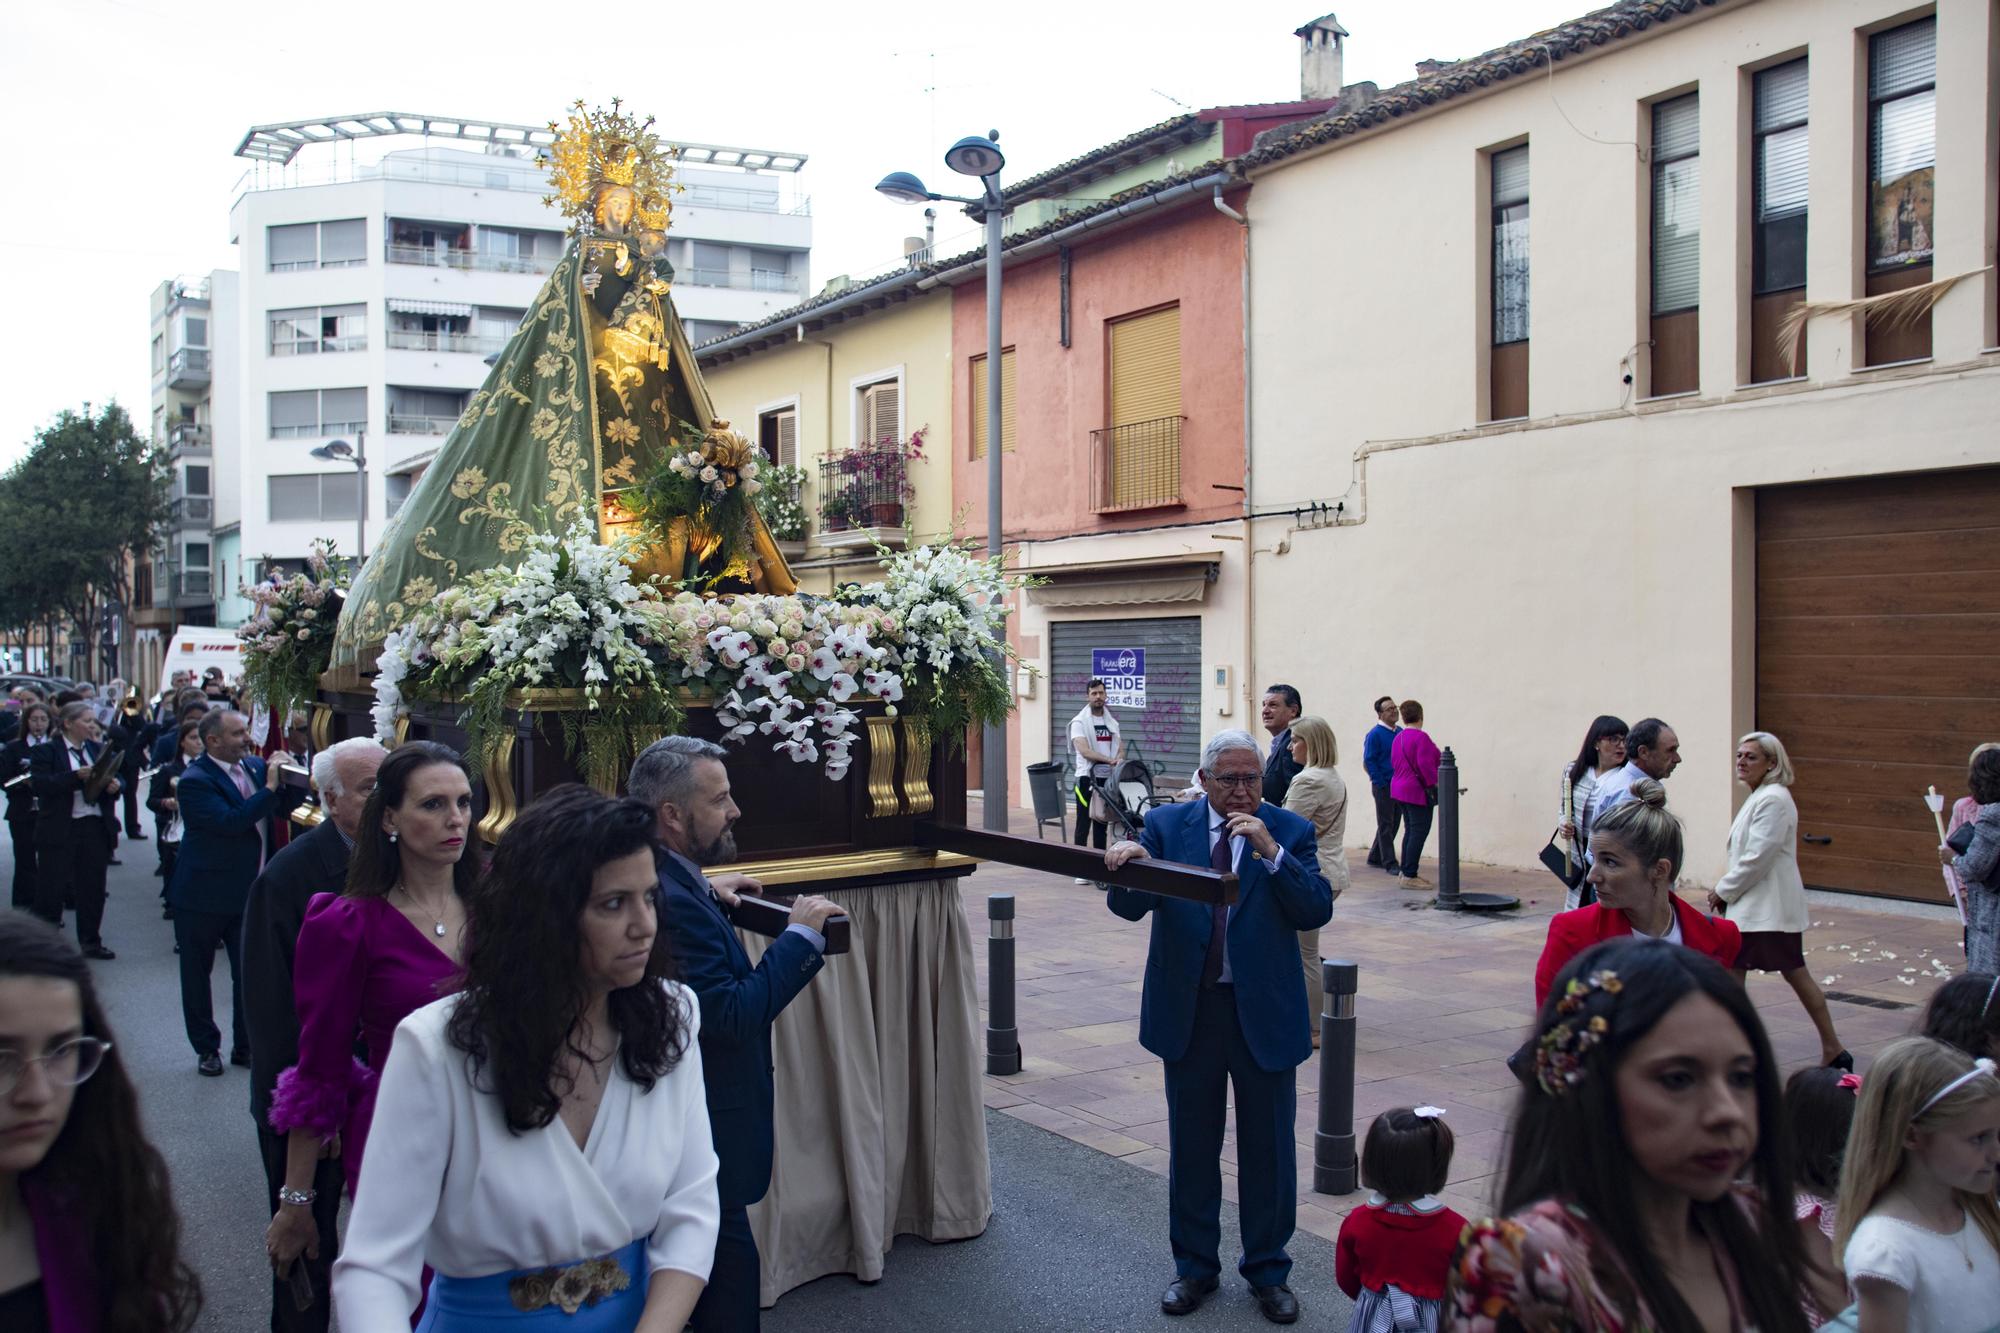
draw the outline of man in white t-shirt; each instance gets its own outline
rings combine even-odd
[[[1092,678],[1087,685],[1087,704],[1071,721],[1069,733],[1074,780],[1073,785],[1077,806],[1074,842],[1084,846],[1087,830],[1096,848],[1104,850],[1108,824],[1090,819],[1090,797],[1098,784],[1110,782],[1123,753],[1120,726],[1106,703],[1106,688],[1102,679]]]

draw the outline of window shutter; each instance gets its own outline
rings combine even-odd
[[[307,223],[269,227],[267,231],[267,259],[270,269],[277,270],[292,267],[311,267],[317,264],[317,224]]]
[[[797,435],[797,411],[785,411],[776,416],[777,436],[777,463],[782,466],[798,466]]]
[[[988,380],[986,355],[978,355],[970,360],[972,411],[972,459],[985,458],[987,443],[988,413]],[[1013,349],[1003,349],[1001,364],[1001,428],[1003,453],[1012,451],[1016,448],[1015,425],[1015,353]]]
[[[366,235],[366,221],[359,218],[325,222],[320,225],[319,258],[322,265],[358,263],[365,261]]]
[[[319,519],[319,479],[317,475],[275,475],[268,478],[268,504],[270,521],[277,522],[313,520]]]
[[[1805,123],[1808,115],[1809,67],[1807,59],[1800,59],[1758,73],[1755,77],[1754,98],[1755,132],[1764,133]]]
[[[272,392],[269,398],[270,427],[273,434],[289,434],[308,433],[318,428],[318,396],[315,390]]]
[[[859,428],[861,433],[855,447],[871,449],[898,442],[900,438],[900,387],[897,381],[887,381],[862,388],[859,409]]]
[[[1493,204],[1498,207],[1527,201],[1529,196],[1529,153],[1527,144],[1492,154]]]
[[[1111,427],[1181,415],[1180,338],[1180,309],[1176,306],[1111,324]]]
[[[1530,338],[1529,146],[1524,144],[1490,156],[1493,222],[1492,237],[1492,344],[1499,345],[1525,341]]]
[[[322,429],[329,431],[339,430],[348,431],[362,429],[365,425],[367,413],[367,390],[363,387],[323,389],[320,419]]]
[[[1660,315],[1699,307],[1700,209],[1699,96],[1691,94],[1653,107],[1652,278],[1652,314]]]
[[[1927,18],[1877,35],[1871,40],[1870,100],[1885,99],[1934,85],[1936,70],[1936,18]]]

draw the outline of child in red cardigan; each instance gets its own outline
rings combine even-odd
[[[1361,1162],[1361,1180],[1374,1194],[1344,1220],[1336,1246],[1336,1278],[1341,1288],[1356,1304],[1350,1333],[1436,1333],[1447,1274],[1466,1219],[1433,1197],[1446,1183],[1455,1141],[1439,1107],[1422,1106],[1387,1110],[1374,1121],[1366,1137]]]

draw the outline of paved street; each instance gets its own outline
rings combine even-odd
[[[1023,1073],[986,1080],[996,1200],[994,1223],[981,1239],[941,1247],[902,1238],[877,1285],[832,1276],[788,1295],[766,1319],[772,1330],[907,1327],[1113,1329],[1166,1326],[1152,1305],[1170,1270],[1165,1241],[1165,1116],[1158,1063],[1136,1045],[1137,1009],[1147,930],[1112,918],[1095,890],[1032,872],[988,866],[966,881],[967,914],[983,940],[985,894],[1007,890],[1017,894]],[[1390,1105],[1430,1102],[1446,1107],[1459,1144],[1448,1200],[1465,1213],[1484,1207],[1513,1085],[1501,1062],[1529,1018],[1529,978],[1554,901],[1548,877],[1468,867],[1467,886],[1520,893],[1524,909],[1497,917],[1442,915],[1372,871],[1359,870],[1324,938],[1324,951],[1362,962],[1356,1104],[1361,1121]],[[96,966],[122,1051],[139,1082],[148,1128],[171,1162],[191,1256],[208,1289],[206,1331],[261,1328],[267,1301],[260,1237],[266,1219],[243,1070],[200,1079],[182,1029],[170,925],[159,918],[152,843],[120,845],[124,866],[114,867],[104,936],[120,958]],[[1888,915],[1847,904],[1815,907],[1809,961],[1845,1000],[1833,1006],[1845,1040],[1861,1059],[1907,1028],[1942,968],[1957,966],[1956,926],[1935,917]],[[1330,1239],[1360,1194],[1338,1199],[1310,1194],[1311,1135],[1317,1111],[1317,1057],[1299,1070],[1300,1218],[1295,1282],[1313,1325],[1340,1327],[1347,1307],[1332,1284]],[[1752,990],[1788,1066],[1811,1058],[1815,1045],[1803,1014],[1776,978],[1753,978]],[[1262,1327],[1234,1277],[1216,1302],[1182,1327]],[[217,962],[217,1019],[227,1024],[226,970]],[[1233,1139],[1225,1148],[1225,1193],[1233,1198]],[[12,874],[8,851],[0,847],[0,875]],[[1225,1219],[1225,1255],[1234,1238],[1233,1216]]]

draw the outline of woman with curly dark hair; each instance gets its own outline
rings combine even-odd
[[[57,931],[35,917],[0,911],[0,1328],[58,1333],[180,1333],[193,1327],[202,1306],[200,1283],[180,1254],[180,1228],[164,1160],[144,1135],[134,1087],[117,1052],[82,954]]]
[[[334,1278],[335,1307],[345,1328],[394,1329],[417,1305],[423,1265],[433,1267],[423,1333],[555,1329],[570,1333],[679,1333],[707,1280],[719,1225],[716,1172],[697,1044],[698,1008],[690,991],[669,979],[656,921],[652,810],[571,785],[554,790],[524,811],[497,846],[488,875],[474,891],[464,991],[412,1014],[400,1027],[380,1089],[376,1112],[398,1128],[372,1147]]]
[[[317,1257],[318,1230],[312,1216],[316,1163],[321,1156],[341,1155],[350,1196],[355,1194],[374,1110],[377,1078],[389,1055],[398,1024],[410,1013],[457,989],[468,899],[479,872],[477,859],[465,855],[471,822],[471,786],[458,752],[434,742],[407,742],[383,761],[360,821],[344,894],[318,894],[309,904],[297,941],[293,980],[299,1027],[299,1062],[279,1075],[268,1116],[272,1129],[287,1136],[286,1177],[277,1212],[266,1231],[266,1251],[275,1270],[283,1275],[302,1251]],[[367,1053],[366,1065],[353,1058],[357,1037]]]

